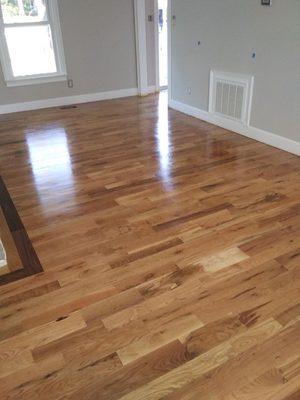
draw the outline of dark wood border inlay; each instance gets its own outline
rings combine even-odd
[[[43,270],[42,266],[29,238],[25,228],[20,218],[3,180],[0,175],[0,206],[2,210],[8,226],[14,241],[22,263],[22,269],[0,276],[0,286],[44,271]]]

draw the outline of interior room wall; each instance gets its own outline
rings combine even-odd
[[[134,17],[133,0],[59,0],[58,2],[68,76],[74,81],[74,88],[68,88],[66,82],[60,82],[19,87],[6,87],[2,72],[0,67],[0,105],[71,96],[133,88],[137,87]]]
[[[292,140],[300,142],[300,55],[299,47],[300,43],[300,0],[274,0],[271,7],[261,5],[260,0],[172,0],[172,14],[176,16],[176,21],[172,28],[172,98],[177,101],[208,112],[209,100],[209,74],[211,69],[234,73],[251,75],[255,77],[252,111],[250,125],[265,131],[273,133]],[[187,88],[191,88],[191,94]]]

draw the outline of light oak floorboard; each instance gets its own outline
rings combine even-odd
[[[57,108],[0,116],[0,172],[43,267],[43,272],[0,287],[0,400],[200,400],[300,400],[300,158],[167,108],[167,93],[142,98],[136,97],[80,105],[69,109]]]

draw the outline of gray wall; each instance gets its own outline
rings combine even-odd
[[[0,105],[50,98],[131,88],[137,88],[134,17],[133,0],[58,0],[68,75],[74,80],[74,88],[69,90],[65,82],[10,88],[6,88],[0,66]]]
[[[260,0],[172,0],[172,13],[176,15],[176,23],[172,30],[172,95],[173,99],[204,110],[208,110],[209,86],[209,70],[213,69],[231,72],[254,75],[255,81],[251,125],[256,127],[300,142],[300,0],[273,0],[273,7],[260,6]],[[187,94],[187,87],[192,87],[192,95]],[[258,55],[255,60],[251,56],[254,51]],[[201,47],[197,46],[198,39],[202,42]]]

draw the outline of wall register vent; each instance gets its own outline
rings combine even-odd
[[[210,78],[210,97],[209,112],[217,116],[233,120],[242,124],[248,126],[250,122],[254,78],[250,76],[228,73],[216,71],[211,71]]]

